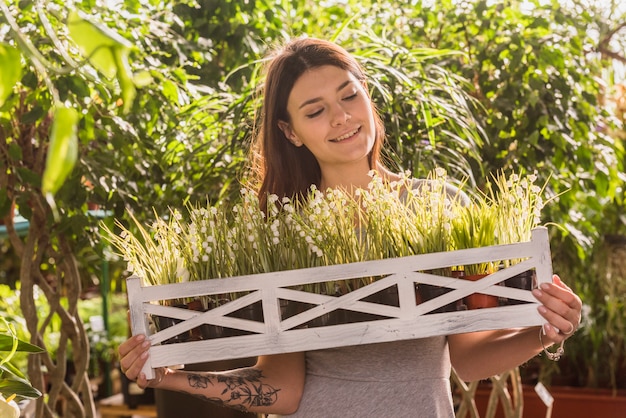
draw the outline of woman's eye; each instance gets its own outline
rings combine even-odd
[[[319,110],[313,113],[309,114],[306,115],[307,118],[313,118],[321,114],[322,113],[322,109]]]
[[[357,97],[358,93],[355,93],[351,95],[344,98],[344,100],[348,101],[351,100],[355,99]]]

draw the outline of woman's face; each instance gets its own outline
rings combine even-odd
[[[329,169],[352,166],[356,163],[364,166],[369,171],[368,155],[372,149],[375,139],[375,125],[369,96],[362,83],[351,72],[329,65],[316,68],[305,72],[295,83],[288,99],[287,108],[292,122],[280,121],[279,126],[289,140],[296,146],[306,146],[316,158],[323,173]]]

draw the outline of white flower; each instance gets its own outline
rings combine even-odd
[[[189,279],[190,275],[188,270],[184,267],[184,263],[182,259],[180,259],[179,258],[176,272],[176,276],[179,278],[180,282],[187,282]]]

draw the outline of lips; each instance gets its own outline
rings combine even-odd
[[[335,142],[336,143],[341,142],[346,139],[350,138],[355,135],[360,131],[360,127],[359,127],[341,136],[331,140],[331,142]]]

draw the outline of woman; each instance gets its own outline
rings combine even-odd
[[[469,381],[485,378],[515,367],[541,352],[546,344],[560,343],[573,334],[580,321],[581,301],[556,275],[552,282],[532,292],[540,303],[539,312],[546,319],[541,342],[538,328],[478,332],[420,339],[260,357],[253,367],[223,372],[189,372],[158,369],[156,379],[147,382],[141,370],[148,356],[149,343],[143,335],[134,336],[119,347],[121,368],[129,379],[137,381],[139,385],[185,392],[231,407],[255,412],[312,418],[337,416],[454,417],[449,378],[452,366],[462,379]],[[346,190],[366,187],[371,180],[370,171],[375,170],[385,181],[392,182],[401,178],[381,164],[380,153],[384,138],[383,125],[369,96],[363,70],[351,55],[335,44],[320,39],[294,39],[276,53],[269,62],[266,75],[262,120],[253,159],[261,198],[270,193],[280,196],[303,197],[313,183],[320,189],[339,188]]]

